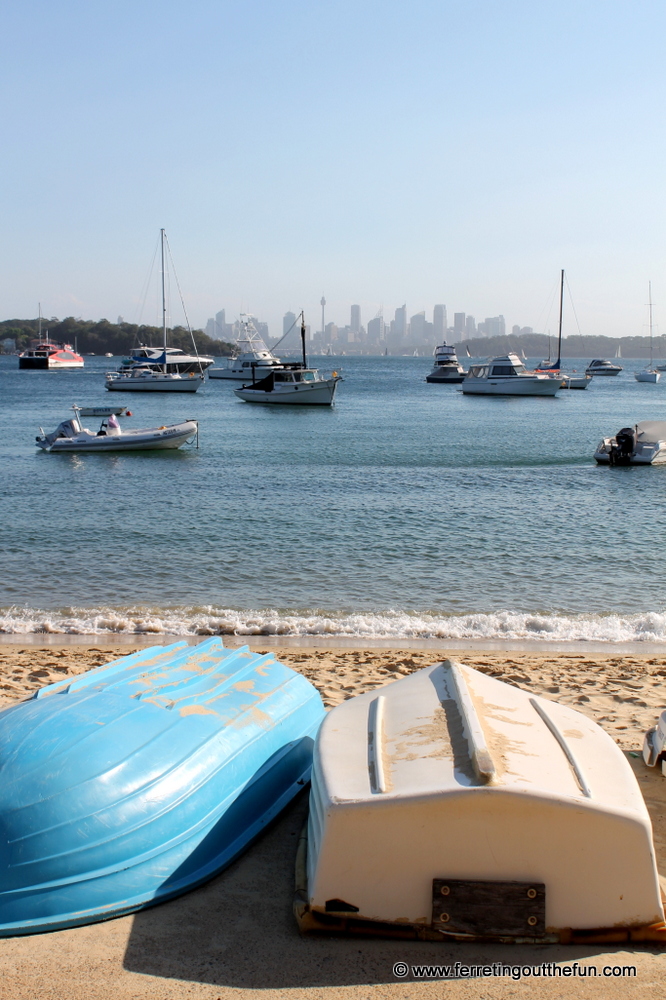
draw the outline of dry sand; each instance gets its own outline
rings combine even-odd
[[[121,1000],[254,997],[269,1000],[294,997],[409,1000],[420,998],[505,998],[536,992],[546,998],[588,997],[611,998],[666,997],[666,949],[647,947],[488,946],[300,937],[291,914],[295,845],[308,805],[303,795],[241,859],[209,884],[174,901],[132,916],[67,931],[0,941],[0,997],[87,1000],[114,998]],[[640,751],[643,734],[666,704],[666,656],[565,653],[549,654],[467,652],[454,657],[477,669],[580,710],[602,725],[625,751]],[[326,649],[316,648],[277,650],[278,657],[315,683],[328,707],[447,657],[447,650]],[[0,646],[0,708],[28,696],[40,686],[78,674],[132,651],[131,647],[50,646],[46,648]],[[576,962],[598,966],[596,979],[557,978],[516,981],[510,978],[420,982],[393,976],[393,963],[404,960],[409,963],[528,964]],[[661,876],[666,877],[666,779],[633,756],[632,763],[652,815]],[[601,969],[605,966],[635,965],[637,978],[602,978]],[[258,652],[266,648],[258,640],[249,644]]]

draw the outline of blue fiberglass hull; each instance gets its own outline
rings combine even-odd
[[[253,654],[246,648],[226,651],[217,637],[190,648],[184,643],[143,650],[73,680],[44,687],[31,699],[0,712],[0,936],[46,931],[106,919],[170,899],[208,880],[236,858],[309,780],[314,738],[324,715],[323,704],[312,684],[268,655]]]

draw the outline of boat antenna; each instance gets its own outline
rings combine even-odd
[[[563,301],[564,285],[564,280],[565,274],[564,269],[561,270],[560,293],[559,322],[558,335],[558,354],[556,364],[554,367],[559,371],[561,367],[561,354],[562,332]]]
[[[306,369],[307,367],[306,350],[306,330],[304,318],[304,313],[305,312],[301,311],[301,328],[300,326],[301,334],[302,352],[303,364],[303,368]]]

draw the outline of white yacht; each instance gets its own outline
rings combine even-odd
[[[561,388],[561,379],[558,375],[554,377],[547,374],[528,371],[515,353],[508,354],[490,359],[484,363],[470,367],[462,383],[462,392],[466,394],[505,395],[525,395],[554,396]]]
[[[247,381],[253,378],[262,378],[271,372],[283,368],[283,362],[271,352],[256,329],[252,321],[252,317],[246,314],[240,314],[241,333],[236,342],[236,357],[230,360],[226,366],[210,368],[207,376],[212,379],[223,379],[241,381]]]
[[[596,359],[591,361],[586,370],[586,374],[593,376],[616,376],[623,370],[621,366],[615,365],[610,361],[602,359]]]
[[[121,372],[129,370],[137,365],[152,365],[164,370],[165,363],[167,372],[182,374],[194,373],[199,374],[214,364],[214,358],[209,356],[202,356],[190,355],[178,348],[167,347],[165,352],[163,347],[152,347],[143,345],[131,350],[129,358],[123,360],[120,370]],[[165,361],[161,360],[165,355]]]
[[[666,421],[642,421],[631,427],[622,428],[615,436],[602,439],[595,452],[594,457],[598,464],[621,465],[653,465],[666,464]]]
[[[454,347],[446,344],[443,344],[436,347],[434,353],[435,360],[433,370],[426,377],[426,382],[431,383],[438,383],[453,384],[462,382],[465,376],[465,372],[458,360]]]

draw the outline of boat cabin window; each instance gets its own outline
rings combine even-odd
[[[524,366],[502,365],[494,365],[492,371],[492,376],[511,376],[517,374],[520,370],[524,370]]]
[[[315,376],[314,372],[310,371],[305,371],[301,373],[301,377],[303,381],[309,381],[314,380]]]
[[[274,377],[275,381],[282,382],[293,382],[293,377],[291,372],[275,372]]]
[[[471,366],[468,372],[468,377],[473,377],[482,378],[487,377],[488,372],[488,368],[483,366]]]

